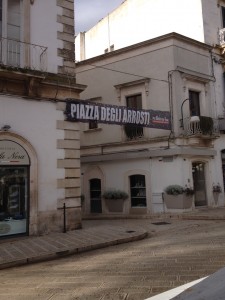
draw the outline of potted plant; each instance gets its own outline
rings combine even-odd
[[[183,187],[180,185],[175,185],[177,184],[173,185],[169,185],[169,186],[165,188],[163,196],[167,208],[170,209],[188,209],[192,207],[192,206],[194,191],[192,187],[188,187],[188,186]]]
[[[221,193],[222,191],[222,189],[219,183],[217,184],[213,184],[213,193]]]
[[[110,212],[123,212],[124,202],[128,197],[128,194],[125,192],[121,190],[113,189],[109,189],[105,191],[102,196],[105,200],[106,204],[107,207]]]
[[[219,183],[215,184],[213,184],[212,191],[213,191],[214,205],[216,206],[218,205],[219,195],[222,191],[222,189]]]

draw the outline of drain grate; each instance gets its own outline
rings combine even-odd
[[[164,222],[156,222],[151,224],[156,225],[167,225],[172,223]]]

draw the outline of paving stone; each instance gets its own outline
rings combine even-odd
[[[27,238],[18,242],[8,243],[0,243],[0,258],[12,259],[16,255],[26,257],[29,248],[32,257],[36,253],[47,254],[51,251],[62,250],[81,245],[82,247],[94,245],[94,240],[101,243],[120,237],[122,239],[128,234],[124,231],[132,227],[136,232],[141,228],[140,233],[154,231],[154,236],[138,241],[114,246],[64,257],[55,256],[57,259],[40,263],[6,269],[0,271],[0,296],[11,300],[18,299],[27,299],[56,300],[60,299],[99,300],[111,299],[116,300],[144,300],[154,295],[207,275],[219,269],[225,265],[224,245],[225,247],[224,221],[196,220],[170,220],[171,225],[162,227],[151,224],[152,220],[144,219],[135,219],[131,220],[100,220],[84,221],[84,229],[64,234],[58,234],[37,238]],[[58,243],[53,243],[55,238]]]

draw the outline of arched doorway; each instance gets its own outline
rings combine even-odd
[[[194,193],[195,199],[195,206],[197,207],[202,206],[206,206],[207,204],[206,184],[205,177],[205,163],[203,162],[193,162],[192,164],[192,168],[193,180],[195,195]]]
[[[0,140],[0,237],[4,236],[22,234],[28,234],[29,230],[29,194],[30,185],[29,187],[30,169],[30,159],[28,154],[24,148],[17,142],[9,140]]]

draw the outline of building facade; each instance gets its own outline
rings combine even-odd
[[[28,0],[1,0],[0,5],[1,20],[0,25],[1,34],[0,69],[0,237],[15,235],[34,235],[45,234],[52,231],[61,231],[81,227],[80,189],[80,155],[79,124],[66,122],[64,114],[66,98],[71,97],[79,98],[79,94],[86,88],[76,83],[75,74],[74,51],[74,4],[72,0],[50,0],[46,1]]]
[[[180,34],[211,45],[218,45],[219,36],[223,35],[220,30],[225,27],[225,16],[223,10],[225,4],[224,0],[172,0],[168,1],[160,0],[125,0],[121,5],[100,21],[88,31],[79,33],[76,38],[76,60],[80,61],[109,52],[116,50],[150,39],[173,32]]]
[[[123,214],[167,212],[163,195],[166,186],[174,184],[194,188],[194,199],[191,209],[202,207],[224,206],[225,160],[225,113],[224,109],[225,87],[224,77],[225,17],[225,1],[221,0],[181,0],[164,1],[142,0],[126,0],[114,11],[88,31],[80,34],[76,37],[77,61],[77,77],[79,83],[85,83],[88,87],[82,95],[82,98],[107,105],[126,106],[135,109],[147,109],[171,111],[171,131],[118,125],[103,125],[93,121],[84,125],[81,137],[82,152],[82,178],[83,190],[87,199],[85,206],[85,213],[96,212],[109,213],[107,206],[100,195],[108,188],[119,188],[125,190],[130,197],[125,202]],[[95,190],[97,190],[98,205],[95,205]]]
[[[218,95],[216,86],[220,83],[215,80],[214,67],[220,66],[213,61],[219,55],[219,51],[208,45],[175,33],[169,34],[83,61],[77,64],[77,78],[78,82],[87,84],[87,88],[82,95],[82,99],[87,99],[91,102],[106,105],[113,105],[121,107],[159,111],[169,111],[171,115],[171,130],[166,130],[154,128],[146,128],[132,124],[122,125],[101,124],[92,120],[81,125],[81,144],[82,188],[85,200],[84,209],[86,214],[93,213],[110,214],[106,203],[101,195],[108,189],[119,189],[127,192],[129,196],[125,203],[122,213],[127,215],[132,214],[153,214],[172,211],[165,206],[164,197],[164,191],[167,186],[177,184],[185,188],[194,188],[193,202],[189,210],[205,206],[211,207],[218,206],[224,206],[223,182],[221,152],[218,145],[222,139],[220,131],[217,110],[221,100]],[[212,188],[216,185],[221,186],[222,193],[215,195]]]

